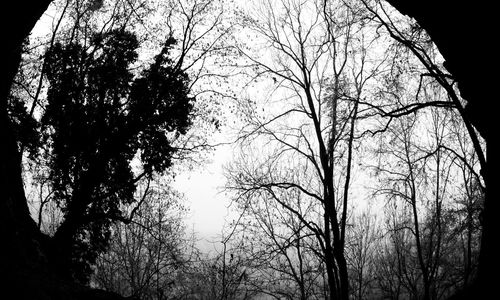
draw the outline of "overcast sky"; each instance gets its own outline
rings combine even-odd
[[[222,190],[225,183],[225,179],[223,175],[223,166],[230,161],[232,152],[230,146],[218,146],[213,153],[210,161],[203,164],[199,167],[195,167],[191,172],[187,170],[177,175],[173,187],[178,191],[184,194],[186,201],[186,206],[190,208],[189,216],[185,221],[189,232],[192,228],[201,240],[201,244],[210,244],[210,242],[220,240],[216,237],[221,234],[228,211],[228,207],[230,201]]]

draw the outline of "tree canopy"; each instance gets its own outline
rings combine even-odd
[[[150,66],[138,75],[134,74],[132,66],[137,60],[138,41],[135,35],[123,30],[114,30],[110,32],[94,34],[88,45],[76,42],[66,44],[56,43],[46,54],[46,74],[49,84],[47,94],[47,104],[40,122],[42,137],[40,154],[46,160],[49,170],[49,178],[54,198],[64,213],[64,220],[54,236],[54,256],[60,269],[85,282],[90,272],[90,266],[108,244],[111,222],[123,218],[120,208],[133,202],[137,184],[141,178],[164,172],[172,163],[171,156],[177,151],[170,141],[178,135],[185,134],[191,124],[191,111],[195,100],[188,93],[189,78],[187,74],[175,68],[169,52],[176,39],[169,38]],[[140,165],[135,172],[133,162]]]

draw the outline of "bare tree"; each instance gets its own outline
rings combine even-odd
[[[346,248],[346,253],[349,266],[350,280],[353,299],[367,299],[374,298],[376,272],[375,263],[375,255],[376,249],[379,245],[380,234],[376,216],[369,208],[364,211],[357,212],[351,220],[352,225],[347,232],[349,238]]]
[[[295,215],[305,230],[316,238],[327,275],[330,298],[347,299],[349,294],[348,269],[345,256],[346,234],[351,178],[359,104],[371,79],[378,74],[384,58],[374,59],[370,51],[377,37],[364,31],[362,24],[366,22],[362,9],[345,5],[341,2],[330,2],[326,5],[319,1],[281,1],[277,6],[275,2],[263,1],[259,9],[245,19],[244,27],[255,39],[253,44],[262,44],[263,48],[255,52],[248,52],[243,46],[238,49],[256,70],[256,76],[261,79],[267,76],[271,91],[266,102],[258,105],[251,99],[246,98],[241,104],[246,113],[247,125],[239,136],[246,155],[250,154],[251,142],[256,142],[253,146],[272,150],[259,152],[266,158],[258,161],[254,156],[248,161],[253,167],[238,165],[230,172],[229,189],[233,189],[239,198],[244,194],[248,197],[261,197],[275,201]],[[280,190],[291,190],[302,194],[302,199],[316,203],[321,218],[312,220],[303,215],[285,199]],[[272,117],[261,117],[257,112],[261,109],[267,110]],[[297,174],[304,173],[310,174],[304,177]],[[288,164],[287,168],[279,167]]]
[[[303,223],[292,211],[285,209],[272,198],[263,194],[255,197],[251,195],[247,198],[237,200],[235,204],[241,217],[237,224],[238,234],[236,238],[241,240],[243,245],[245,254],[249,257],[249,264],[248,280],[254,290],[272,297],[291,299],[321,299],[325,288],[323,277],[325,275],[322,257],[315,237],[309,230],[305,229]],[[304,196],[300,192],[289,190],[276,190],[280,197],[289,207],[293,207],[303,218],[312,219],[319,215],[315,203],[302,198]]]
[[[390,201],[401,201],[401,205],[387,216],[391,219],[388,227],[390,244],[389,250],[396,258],[395,264],[386,263],[392,267],[392,272],[400,275],[397,286],[404,287],[408,296],[426,299],[440,299],[449,295],[457,288],[456,273],[449,265],[456,255],[455,244],[459,242],[451,212],[454,197],[460,196],[459,191],[464,188],[460,184],[464,170],[463,163],[453,148],[457,146],[454,141],[450,122],[458,117],[456,111],[449,109],[430,108],[430,109],[399,118],[394,126],[390,126],[377,151],[384,156],[374,171],[382,177],[382,185],[377,192],[384,195]],[[431,95],[435,100],[443,96],[431,86],[430,87],[435,92]],[[464,172],[471,176],[475,167]],[[391,288],[391,294],[399,294]],[[417,273],[413,272],[417,268]]]
[[[128,225],[120,222],[113,225],[113,234],[109,248],[98,260],[95,268],[96,272],[92,281],[99,287],[128,296],[134,296],[144,299],[167,299],[174,289],[175,281],[184,266],[189,263],[188,254],[188,247],[192,242],[186,239],[183,219],[187,211],[183,206],[181,197],[164,184],[158,183],[154,186],[149,188],[145,196],[146,200],[135,212],[132,222]]]

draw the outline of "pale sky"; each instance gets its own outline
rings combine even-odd
[[[223,166],[231,160],[232,156],[232,151],[230,145],[218,146],[208,161],[200,166],[195,167],[192,171],[187,170],[182,172],[177,175],[173,184],[174,189],[184,194],[185,198],[185,205],[191,209],[185,222],[188,232],[192,230],[196,232],[201,244],[209,244],[214,241],[221,240],[217,236],[221,234],[224,226],[225,220],[228,215],[228,208],[230,201],[222,189],[225,183],[225,179],[223,173]]]

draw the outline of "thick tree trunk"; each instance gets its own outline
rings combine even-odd
[[[500,231],[500,218],[496,215],[500,213],[500,202],[498,181],[495,186],[495,171],[499,170],[499,143],[491,138],[487,141],[487,168],[485,171],[484,178],[486,182],[486,194],[483,213],[481,245],[479,260],[478,279],[478,288],[486,293],[482,295],[490,295],[490,292],[496,291],[499,277],[498,273],[500,265],[500,244],[498,240],[498,236]]]
[[[9,7],[2,8],[2,34],[4,54],[0,57],[2,77],[0,81],[0,139],[2,143],[2,155],[0,159],[0,210],[0,231],[3,241],[0,251],[0,268],[4,274],[9,274],[7,282],[1,282],[7,286],[13,288],[22,283],[22,270],[33,273],[41,272],[38,270],[28,270],[27,268],[35,269],[41,266],[44,257],[40,253],[40,244],[41,236],[36,225],[30,216],[25,196],[21,172],[21,158],[18,151],[16,139],[9,123],[7,112],[7,100],[12,82],[19,66],[22,42],[26,38],[36,22],[45,10],[51,1],[47,0],[41,0],[33,3],[29,1],[13,1]]]
[[[447,0],[440,1],[420,0],[409,1],[405,0],[386,0],[402,13],[414,18],[427,32],[438,48],[446,61],[445,66],[456,79],[462,97],[468,101],[466,108],[467,117],[485,140],[487,145],[487,157],[486,170],[481,170],[486,186],[486,192],[482,222],[483,228],[479,261],[479,268],[476,280],[469,290],[455,296],[456,299],[466,299],[473,294],[478,300],[480,295],[495,299],[500,263],[500,244],[496,240],[495,233],[500,232],[500,218],[496,215],[500,210],[499,194],[500,190],[495,184],[495,170],[500,169],[498,141],[495,141],[495,131],[497,114],[496,101],[497,94],[496,87],[497,72],[490,69],[499,64],[494,61],[498,60],[497,49],[492,44],[497,35],[497,27],[492,24],[497,20],[493,2],[471,3],[467,1],[459,1]]]
[[[21,175],[21,159],[17,149],[16,137],[14,136],[9,124],[7,113],[7,100],[14,77],[17,72],[21,57],[21,49],[23,41],[28,35],[36,22],[45,10],[51,1],[49,0],[41,0],[34,3],[30,1],[15,1],[10,4],[8,8],[4,8],[1,15],[3,32],[2,33],[4,55],[0,57],[2,77],[0,81],[0,136],[4,153],[0,160],[0,186],[2,193],[0,196],[0,225],[5,225],[25,230],[32,231],[36,227],[32,220],[29,216],[29,212],[24,193]],[[8,20],[8,24],[3,23]],[[0,230],[5,230],[4,226]]]
[[[342,250],[340,251],[336,251],[335,254],[335,260],[337,263],[339,276],[340,292],[339,290],[340,296],[339,300],[340,299],[347,300],[349,299],[349,282],[348,273],[347,262],[345,258],[344,251]]]
[[[49,239],[40,232],[30,215],[24,191],[21,166],[22,161],[17,144],[17,138],[14,134],[9,121],[7,111],[7,101],[11,86],[18,69],[21,57],[21,48],[24,40],[45,11],[52,0],[40,0],[34,1],[18,0],[9,2],[8,6],[4,5],[1,14],[2,46],[3,54],[0,58],[2,76],[0,80],[0,137],[2,154],[0,159],[0,233],[2,240],[0,247],[0,269],[2,280],[0,280],[0,299],[124,299],[120,295],[93,289],[70,282],[55,275],[46,258],[46,246]]]

